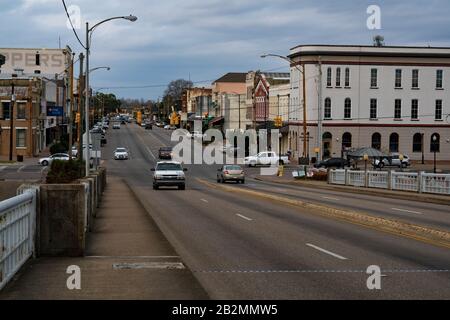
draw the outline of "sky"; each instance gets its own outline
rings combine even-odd
[[[228,72],[246,72],[252,70],[284,72],[289,70],[287,63],[282,60],[272,58],[260,59],[263,53],[289,54],[289,49],[301,44],[350,44],[371,45],[373,36],[379,34],[384,35],[386,45],[450,46],[450,2],[446,0],[391,0],[387,1],[345,0],[338,1],[328,0],[183,0],[96,0],[66,0],[67,7],[80,9],[79,19],[81,28],[76,31],[84,42],[86,20],[92,25],[109,17],[133,14],[138,17],[138,21],[133,23],[125,20],[118,20],[101,25],[93,34],[91,60],[91,67],[102,66],[111,66],[111,71],[99,70],[91,76],[91,84],[95,89],[102,88],[103,92],[114,92],[118,97],[151,99],[156,100],[163,96],[164,89],[170,81],[181,78],[190,79],[198,86],[207,86]],[[67,18],[61,0],[0,0],[0,47],[55,48],[68,45],[78,54],[82,49],[73,32],[67,25]],[[381,30],[369,30],[367,23],[369,16],[366,9],[371,5],[378,5],[381,10]],[[147,87],[133,89],[124,87]]]

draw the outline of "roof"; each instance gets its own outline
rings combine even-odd
[[[264,74],[266,78],[269,78],[275,80],[281,80],[290,79],[290,73],[272,73],[262,72],[262,74]]]
[[[247,73],[228,73],[223,76],[212,83],[222,82],[233,83],[245,83],[246,81],[246,79]]]

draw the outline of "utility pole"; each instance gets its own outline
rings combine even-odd
[[[79,57],[80,67],[79,80],[78,97],[78,113],[80,113],[80,118],[78,124],[77,141],[78,139],[78,157],[81,161],[83,158],[83,143],[82,139],[83,115],[83,103],[82,105],[83,98],[84,78],[83,74],[84,58],[84,54],[80,53]]]
[[[306,95],[306,83],[305,68],[305,64],[303,61],[302,65],[303,73],[302,71],[303,79],[303,129],[303,135],[304,139],[303,144],[303,148],[304,152],[303,153],[303,157],[304,159],[308,159],[308,164],[309,162],[309,150],[307,150],[307,138],[308,140],[307,133],[307,124]]]
[[[74,98],[74,61],[75,53],[73,53],[72,56],[70,67],[69,75],[70,79],[69,88],[70,99],[69,110],[68,122],[69,122],[68,128],[69,138],[69,159],[72,159],[72,155],[73,135],[73,120]]]
[[[11,100],[9,108],[10,124],[10,134],[9,157],[9,161],[13,161],[13,146],[14,128],[14,107],[16,99],[15,94],[15,86],[14,79],[12,79],[12,83]]]
[[[318,148],[319,152],[317,161],[319,162],[322,161],[323,153],[323,132],[322,111],[322,101],[323,99],[322,94],[323,96],[322,89],[322,64],[321,57],[319,57],[319,70],[318,91],[318,132],[317,143],[316,147]]]
[[[85,132],[86,137],[85,141],[86,147],[85,171],[86,169],[85,175],[89,177],[90,171],[90,136],[89,132],[90,126],[90,116],[89,112],[90,100],[89,74],[90,64],[89,66],[90,45],[89,36],[90,32],[89,28],[89,24],[90,23],[86,22],[86,66],[85,89],[85,128]]]

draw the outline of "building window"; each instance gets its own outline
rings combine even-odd
[[[372,148],[379,150],[381,150],[381,134],[377,133],[374,133],[372,136]]]
[[[399,152],[399,135],[396,133],[392,133],[390,137],[390,145],[389,149],[391,153],[395,152]]]
[[[435,152],[440,152],[440,135],[438,133],[434,133],[431,137],[430,152],[434,153]]]
[[[350,87],[350,68],[346,68],[345,71],[345,87],[348,87],[346,88]]]
[[[325,101],[324,114],[324,118],[327,119],[331,119],[332,117],[332,109],[331,100],[330,98],[326,98]]]
[[[436,88],[438,89],[442,89],[443,87],[443,70],[437,70],[436,75]]]
[[[422,152],[423,148],[423,135],[420,133],[416,133],[413,137],[413,152],[416,153]]]
[[[344,112],[344,118],[347,119],[351,119],[352,115],[352,107],[351,100],[352,99],[349,98],[345,99]]]
[[[370,119],[372,120],[377,119],[377,99],[371,99],[370,102]]]
[[[442,104],[442,100],[436,100],[435,113],[435,120],[443,120],[443,115]]]
[[[341,87],[341,68],[337,68],[336,71],[336,87]]]
[[[402,118],[402,100],[400,99],[396,99],[395,102],[395,106],[394,117],[397,121],[398,120]]]
[[[20,120],[26,120],[26,103],[22,102],[18,102],[17,105],[17,119]]]
[[[376,69],[371,69],[371,88],[377,88],[378,86],[378,70]]]
[[[1,111],[0,118],[0,119],[7,120],[11,119],[10,118],[10,102],[1,102],[1,108],[0,113]]]
[[[419,88],[419,70],[415,69],[413,70],[412,71],[412,88],[416,89]]]
[[[332,85],[332,70],[333,69],[329,68],[327,70],[327,87],[331,87]]]
[[[401,88],[402,86],[402,71],[401,69],[397,69],[395,72],[395,88]]]
[[[413,120],[417,120],[419,119],[418,114],[419,110],[418,101],[417,99],[413,99],[412,101],[411,108],[411,119]]]
[[[26,130],[24,129],[17,129],[16,134],[16,147],[18,148],[22,148],[26,147]]]
[[[342,146],[343,150],[347,149],[352,147],[352,134],[347,132],[343,134],[342,141]]]
[[[36,66],[40,66],[40,55],[38,52],[35,57]]]

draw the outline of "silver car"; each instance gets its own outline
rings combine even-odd
[[[239,183],[245,184],[245,173],[242,167],[238,165],[224,165],[222,168],[218,169],[217,178],[217,182],[220,183],[224,183],[228,181],[233,181]]]
[[[68,154],[64,154],[60,153],[59,154],[55,154],[50,156],[50,157],[40,159],[39,162],[39,164],[45,167],[51,165],[52,162],[56,160],[65,161],[69,161],[70,157]]]

